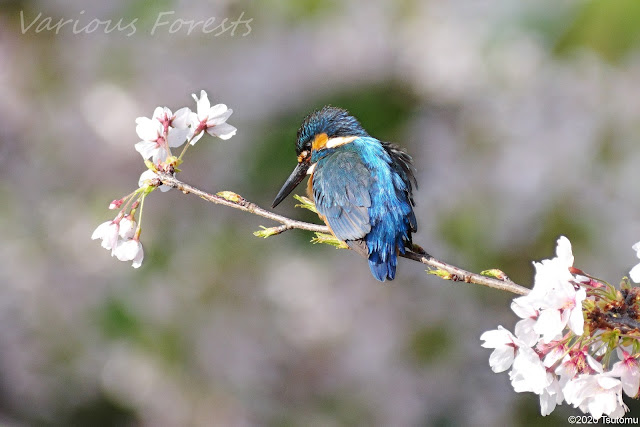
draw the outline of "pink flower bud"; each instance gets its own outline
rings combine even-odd
[[[118,200],[114,200],[110,203],[109,208],[110,210],[119,209],[123,203],[125,201],[122,199],[116,199]]]

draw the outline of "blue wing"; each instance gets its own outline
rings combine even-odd
[[[406,248],[411,242],[411,232],[417,230],[417,222],[413,211],[412,188],[412,181],[415,182],[410,157],[397,147],[390,144],[384,144],[372,138],[364,139],[360,142],[365,164],[371,172],[372,178],[370,190],[372,205],[369,210],[371,227],[371,231],[365,238],[369,256],[369,263],[371,271],[376,279],[382,281],[386,279],[393,280],[395,276],[398,251],[404,253]]]
[[[350,241],[362,239],[371,231],[368,208],[372,205],[369,190],[371,183],[371,174],[356,151],[343,148],[335,151],[318,161],[312,179],[313,196],[318,212],[323,216],[337,238],[344,241]]]

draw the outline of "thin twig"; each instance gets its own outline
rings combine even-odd
[[[162,184],[175,188],[186,194],[191,193],[207,201],[237,209],[257,215],[280,223],[285,226],[278,234],[290,229],[299,229],[316,232],[329,233],[328,227],[295,220],[274,213],[266,210],[234,193],[233,196],[226,198],[222,196],[205,192],[194,187],[179,180],[167,173],[158,171],[157,173]]]
[[[402,257],[416,261],[437,269],[445,271],[450,275],[447,279],[454,281],[461,281],[467,283],[472,283],[496,289],[510,292],[521,295],[525,295],[529,293],[529,289],[519,285],[508,279],[501,280],[475,273],[470,272],[436,259],[429,254],[411,251],[406,251],[406,254],[400,254]]]
[[[299,229],[323,233],[331,233],[327,226],[308,223],[291,219],[266,210],[234,193],[227,192],[222,195],[207,193],[181,181],[167,173],[158,171],[158,175],[162,184],[175,188],[186,194],[192,193],[207,201],[237,209],[270,219],[283,225],[274,229],[272,234],[278,234],[291,229]],[[436,259],[423,251],[417,249],[413,251],[407,250],[405,254],[399,254],[404,258],[416,261],[439,270],[445,271],[448,275],[447,279],[454,281],[459,281],[476,284],[525,296],[530,290],[517,284],[508,279],[501,280],[470,272]]]

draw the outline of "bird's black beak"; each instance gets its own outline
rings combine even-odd
[[[272,208],[276,207],[279,203],[289,195],[293,190],[305,177],[310,166],[310,163],[307,161],[300,161],[284,184],[283,186],[277,195],[272,205]]]

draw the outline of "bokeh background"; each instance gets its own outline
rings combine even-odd
[[[508,308],[511,295],[466,284],[445,282],[426,274],[422,265],[401,259],[397,280],[381,285],[371,277],[366,262],[351,253],[309,243],[310,233],[295,230],[264,240],[251,233],[270,222],[172,191],[147,198],[142,239],[147,256],[138,271],[111,256],[89,237],[96,226],[114,216],[107,203],[133,190],[144,167],[136,151],[135,117],[150,116],[156,106],[195,107],[190,95],[205,88],[214,102],[224,102],[235,110],[229,122],[240,130],[229,142],[205,137],[187,155],[180,178],[207,191],[233,190],[266,208],[295,164],[294,143],[296,128],[308,112],[329,103],[350,109],[374,136],[404,145],[415,158],[420,186],[415,197],[420,229],[414,239],[436,257],[475,271],[497,266],[522,285],[532,284],[532,260],[552,257],[557,237],[564,233],[573,243],[577,267],[615,283],[638,261],[630,246],[640,239],[640,144],[640,4],[637,0],[495,1],[459,0],[383,0],[147,1],[4,1],[0,1],[0,412],[0,425],[148,426],[557,425],[579,410],[562,406],[546,418],[540,417],[537,396],[513,393],[506,374],[492,374],[478,336],[500,324],[511,329],[517,318]],[[166,20],[252,20],[220,35],[152,29],[161,12]],[[136,31],[73,33],[94,19],[135,22]],[[318,221],[287,198],[277,212],[308,221]],[[60,31],[37,29],[45,18],[74,20]],[[637,417],[639,405],[627,401]]]

